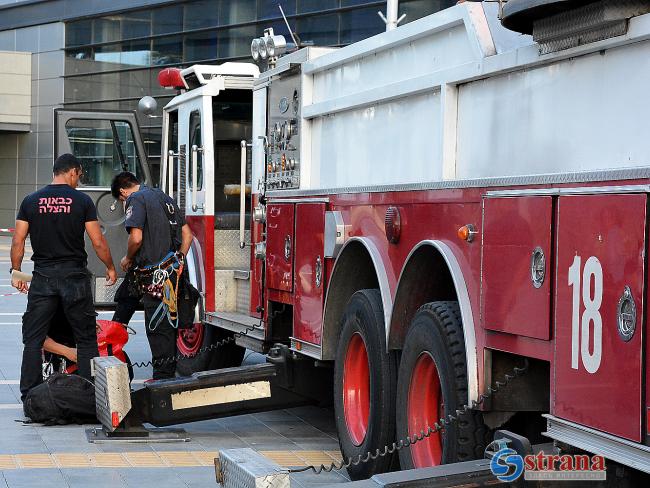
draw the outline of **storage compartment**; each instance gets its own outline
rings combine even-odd
[[[546,340],[550,340],[550,307],[551,279],[552,197],[487,198],[484,202],[484,213],[481,316],[483,328]]]
[[[555,295],[555,391],[553,396],[552,413],[556,416],[635,441],[641,441],[642,349],[645,230],[647,218],[645,194],[561,196],[558,203],[557,260],[557,275]]]
[[[294,243],[294,204],[268,204],[267,209],[267,236],[266,265],[267,287],[272,289],[293,292],[293,265]]]
[[[296,207],[296,235],[300,237],[295,244],[296,253],[295,260],[295,292],[293,330],[293,337],[314,344],[321,345],[323,304],[325,286],[324,279],[325,274],[324,251],[325,203],[298,203]]]

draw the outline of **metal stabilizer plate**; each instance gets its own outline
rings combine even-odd
[[[215,461],[216,478],[223,488],[290,488],[290,481],[289,472],[252,449],[247,448],[221,450],[218,457]]]
[[[120,429],[110,432],[104,428],[92,428],[86,429],[86,436],[89,443],[156,443],[181,442],[189,442],[192,438],[182,429],[175,429],[159,428],[147,429],[143,427],[141,428],[131,428],[127,430]]]

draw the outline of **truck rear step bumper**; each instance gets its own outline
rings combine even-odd
[[[553,439],[570,445],[591,453],[601,455],[606,458],[621,464],[646,473],[650,473],[650,447],[604,433],[548,414],[543,415],[547,420],[547,431],[543,434]]]

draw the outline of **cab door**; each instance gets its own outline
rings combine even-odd
[[[166,126],[170,132],[166,137],[163,146],[167,151],[167,160],[164,170],[166,177],[165,189],[178,203],[194,236],[194,241],[188,259],[188,269],[196,287],[204,294],[205,300],[204,306],[207,311],[214,311],[214,252],[213,163],[214,157],[212,144],[206,143],[213,140],[211,97],[199,95],[171,110],[166,108],[165,117],[169,117],[168,122],[174,121],[176,128],[170,123]]]
[[[55,113],[54,157],[67,153],[73,154],[81,161],[83,173],[79,190],[89,195],[96,206],[99,223],[107,241],[116,265],[126,253],[127,236],[123,226],[124,220],[123,204],[114,200],[110,192],[111,181],[116,174],[123,171],[131,171],[147,184],[151,185],[151,174],[135,113],[127,111],[89,111],[57,109]],[[98,305],[111,306],[117,286],[105,287],[105,266],[97,257],[90,242],[86,238],[86,251],[88,255],[88,268],[93,274],[95,301]],[[118,275],[121,279],[124,274],[117,265]]]

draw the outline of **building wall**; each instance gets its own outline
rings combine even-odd
[[[62,106],[64,98],[64,23],[58,22],[43,25],[0,32],[0,50],[32,53],[31,60],[31,131],[27,133],[12,133],[0,132],[0,227],[12,226],[15,219],[16,210],[25,195],[50,182],[52,177],[53,131],[53,109]]]
[[[31,119],[31,54],[12,51],[0,51],[0,66],[4,66],[0,72],[0,115],[0,131],[22,131],[29,130]]]

